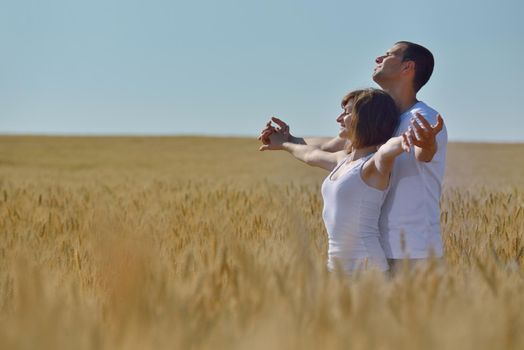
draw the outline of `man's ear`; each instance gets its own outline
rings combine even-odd
[[[406,61],[402,63],[402,73],[406,74],[407,73],[414,73],[415,71],[415,62],[413,61]]]

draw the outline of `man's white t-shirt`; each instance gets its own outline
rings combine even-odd
[[[441,187],[444,174],[447,142],[447,131],[445,126],[437,136],[437,151],[431,162],[421,162],[416,159],[413,150],[409,153],[404,153],[396,158],[390,181],[390,188],[381,210],[380,223],[381,242],[387,258],[394,259],[401,259],[406,257],[412,259],[427,258],[431,255],[438,257],[443,256],[443,250],[440,229],[440,205]],[[436,124],[438,113],[424,103],[419,101],[408,110],[402,114],[400,124],[397,130],[396,136],[400,135],[408,129],[411,117],[416,117],[415,113],[419,113],[432,125]]]

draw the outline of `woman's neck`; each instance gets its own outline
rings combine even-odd
[[[377,146],[370,146],[361,148],[355,149],[353,149],[352,154],[352,159],[350,160],[357,160],[377,151]]]

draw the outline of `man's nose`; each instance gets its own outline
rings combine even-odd
[[[383,56],[378,56],[375,61],[377,64],[381,63],[383,59]]]

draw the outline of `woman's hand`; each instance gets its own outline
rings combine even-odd
[[[283,144],[288,141],[288,137],[282,130],[278,130],[274,129],[266,138],[267,144],[262,145],[259,149],[259,151],[272,150],[280,150],[284,149]]]
[[[410,130],[408,130],[402,134],[401,147],[404,152],[409,153],[411,148],[411,146],[413,143]]]
[[[280,132],[284,137],[286,141],[290,141],[292,137],[289,131],[289,126],[283,121],[275,117],[271,117],[271,120],[267,122],[266,127],[262,130],[260,136],[257,138],[265,145],[270,143],[269,137],[272,133],[276,132]],[[272,124],[273,121],[277,125],[276,129]]]

